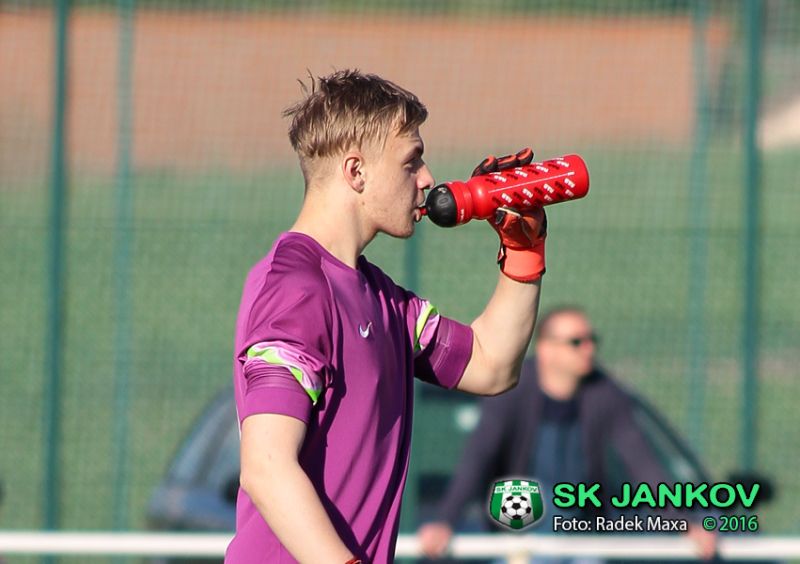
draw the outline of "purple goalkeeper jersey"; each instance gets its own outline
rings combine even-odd
[[[278,238],[268,255],[253,267],[246,280],[237,322],[234,370],[235,397],[240,425],[247,416],[259,413],[276,413],[295,417],[307,423],[307,432],[298,460],[314,485],[339,537],[355,555],[371,563],[393,562],[401,502],[409,461],[413,400],[413,376],[448,389],[457,386],[472,353],[472,330],[464,325],[439,315],[434,306],[396,285],[385,273],[361,256],[355,269],[347,266],[307,235],[288,231]],[[226,553],[226,564],[286,563],[295,561],[273,533],[245,492],[240,488],[237,503],[236,533]],[[298,528],[303,529],[303,512],[301,507],[281,508],[295,516]]]

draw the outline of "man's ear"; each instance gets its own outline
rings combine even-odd
[[[342,173],[345,180],[352,189],[359,193],[363,192],[365,184],[364,165],[364,156],[360,151],[352,150],[344,154],[342,161]]]

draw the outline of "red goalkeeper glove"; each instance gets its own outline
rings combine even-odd
[[[547,233],[547,219],[543,208],[539,207],[520,212],[512,208],[500,207],[493,219],[487,220],[499,235],[501,242],[497,260],[501,270],[508,277],[521,282],[530,282],[539,279],[545,272],[545,240]],[[491,156],[484,159],[474,170],[472,176],[491,173],[529,164],[534,157],[531,148],[526,148],[513,155],[498,158]]]

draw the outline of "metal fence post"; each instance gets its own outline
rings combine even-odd
[[[689,241],[688,332],[689,407],[690,434],[698,451],[703,451],[707,353],[705,296],[707,287],[708,232],[709,226],[707,175],[707,148],[710,138],[710,98],[708,89],[706,39],[709,3],[704,0],[695,0],[692,5],[693,25],[693,42],[695,93],[695,121],[694,140],[690,171],[689,191],[690,195],[688,208],[690,235]]]
[[[131,154],[132,118],[132,63],[134,0],[118,0],[119,26],[117,97],[118,128],[117,133],[117,160],[114,253],[114,302],[115,312],[114,323],[115,331],[114,354],[114,414],[113,446],[114,452],[114,505],[113,516],[114,528],[120,530],[126,529],[128,525],[129,485],[128,470],[130,382],[130,353],[132,345],[131,316],[131,252],[133,232],[132,217]]]
[[[65,309],[65,238],[67,199],[67,149],[65,141],[66,129],[68,23],[70,5],[69,0],[57,0],[55,4],[55,32],[53,122],[50,186],[50,209],[49,213],[47,317],[44,350],[48,351],[45,362],[43,419],[44,435],[44,465],[43,514],[44,528],[48,530],[58,529],[60,512],[61,390],[63,355],[63,340]]]
[[[742,429],[740,461],[743,469],[752,469],[755,458],[756,414],[758,366],[758,347],[760,260],[759,250],[760,238],[760,158],[757,139],[757,124],[760,100],[760,76],[762,31],[762,0],[745,0],[743,27],[745,31],[745,92],[743,124],[744,168],[743,180],[744,198],[744,283],[742,367],[743,371],[742,388]]]

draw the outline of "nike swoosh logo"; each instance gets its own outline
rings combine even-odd
[[[372,322],[370,321],[367,326],[366,328],[362,328],[361,324],[359,324],[359,332],[362,338],[366,338],[369,337],[372,325]]]

